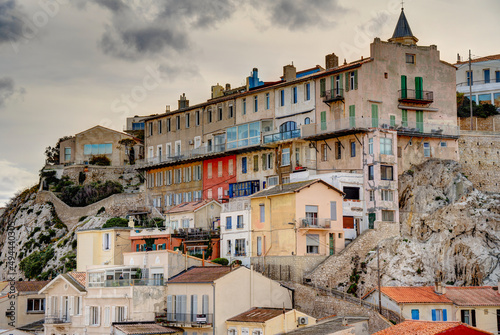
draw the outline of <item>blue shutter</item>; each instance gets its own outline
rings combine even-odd
[[[419,310],[417,309],[413,309],[412,311],[411,309],[412,320],[419,320]]]
[[[434,309],[432,309],[432,321],[436,321],[436,310]]]
[[[152,246],[152,250],[156,250],[156,244],[153,244]]]
[[[136,246],[136,252],[139,252],[140,250],[140,246],[138,243]]]
[[[445,309],[442,310],[443,316],[443,321],[447,321],[447,310]]]
[[[166,250],[166,243],[164,243],[163,246],[163,250]]]

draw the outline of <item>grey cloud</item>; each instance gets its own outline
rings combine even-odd
[[[15,42],[19,41],[22,37],[23,33],[23,23],[22,19],[23,15],[19,9],[17,4],[15,0],[0,0],[0,43],[11,42]]]
[[[129,7],[120,0],[95,0],[96,3],[114,12],[118,12],[124,10],[128,8]]]
[[[198,67],[194,65],[190,65],[168,64],[164,63],[159,66],[158,69],[161,74],[162,78],[172,81],[181,75],[192,80],[194,80],[201,77]]]
[[[4,77],[6,78],[0,78],[0,107],[4,106],[6,100],[11,97],[14,93],[15,92],[14,87],[15,87],[13,79],[8,77]]]

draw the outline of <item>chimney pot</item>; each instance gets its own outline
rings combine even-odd
[[[293,64],[291,65],[285,65],[283,68],[283,76],[285,81],[288,81],[296,79],[296,69],[294,65]]]
[[[335,55],[335,53],[333,53],[325,56],[325,68],[328,69],[338,67],[338,56]]]

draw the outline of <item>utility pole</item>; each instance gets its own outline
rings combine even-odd
[[[473,110],[472,95],[473,75],[471,68],[471,51],[469,48],[469,90],[470,110],[470,129],[472,132],[473,128]]]
[[[378,294],[379,310],[379,314],[382,314],[381,293],[381,288],[380,269],[380,265],[379,248],[380,248],[378,244],[377,246],[377,266],[378,284]]]

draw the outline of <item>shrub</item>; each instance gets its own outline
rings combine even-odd
[[[214,263],[220,264],[225,266],[229,264],[229,263],[228,259],[224,258],[217,258],[211,261]]]
[[[95,182],[84,186],[68,186],[63,188],[59,198],[69,206],[78,207],[83,207],[99,201],[112,195],[123,192],[123,186],[117,182],[111,181],[107,181],[104,183]]]
[[[54,257],[54,251],[52,247],[48,247],[48,248],[42,251],[36,251],[27,257],[22,260],[19,265],[20,270],[24,272],[25,276],[30,279],[35,278],[41,274],[41,272],[48,262],[48,261]]]
[[[104,206],[102,207],[98,210],[97,215],[101,214],[101,213],[105,212],[105,207]]]
[[[121,227],[128,227],[128,220],[124,218],[115,217],[115,218],[108,219],[106,222],[102,227],[102,228]]]
[[[89,164],[94,165],[103,166],[107,166],[111,165],[111,162],[109,158],[105,155],[95,155],[90,159]]]
[[[75,240],[77,239],[73,240],[71,245],[72,247],[72,249],[76,249],[77,247],[77,240]]]
[[[79,222],[80,222],[84,221],[87,217],[88,216],[83,216],[79,218]]]

